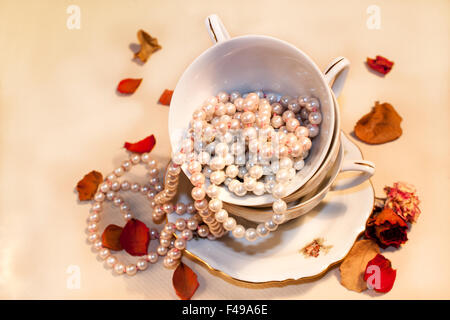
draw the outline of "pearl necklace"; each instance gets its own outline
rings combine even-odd
[[[287,96],[281,97],[279,104],[274,94],[264,97],[262,92],[250,93],[243,99],[237,91],[229,95],[222,91],[215,97],[208,98],[202,107],[194,112],[187,138],[182,142],[180,150],[171,159],[176,166],[186,165],[190,175],[190,180],[194,187],[191,193],[195,207],[215,237],[220,237],[229,230],[236,239],[244,237],[249,241],[254,241],[259,237],[266,237],[270,231],[275,231],[279,225],[286,221],[287,203],[282,199],[286,193],[286,185],[304,165],[304,160],[312,144],[310,139],[317,135],[322,117],[318,109],[320,105],[317,99],[305,97],[293,99]],[[244,196],[249,190],[259,196],[265,191],[271,193],[276,200],[272,206],[274,213],[270,219],[254,228],[245,229],[242,225],[238,225],[235,219],[228,215],[219,196],[221,190],[218,186],[223,183],[227,184],[229,190],[239,196]],[[276,154],[267,138],[279,143],[277,150],[281,158],[276,169],[271,164],[271,169],[275,176],[269,176],[266,186],[258,181],[265,172],[263,167],[251,161],[239,168],[232,162],[245,162],[245,145],[240,147],[235,142],[231,146],[231,156],[228,144],[233,141],[233,136],[228,130],[240,130],[238,134],[247,141],[247,150],[260,153],[264,164]],[[267,139],[258,142],[257,136],[258,132]],[[205,142],[209,142],[206,151],[201,150]],[[206,177],[212,184],[205,188]],[[245,182],[234,179],[237,175]],[[302,119],[307,126],[300,126]],[[210,196],[210,201],[206,200],[206,195]],[[214,150],[215,158],[210,156]],[[220,141],[214,144],[216,138]],[[199,151],[197,156],[194,151]]]
[[[178,202],[175,206],[169,202],[175,196],[178,185],[178,179],[180,168],[170,163],[167,168],[165,176],[165,185],[161,184],[158,177],[159,173],[156,161],[151,159],[147,153],[142,155],[132,154],[129,160],[125,160],[122,165],[109,174],[99,186],[94,198],[88,220],[88,240],[101,259],[105,261],[107,266],[111,268],[118,274],[126,274],[131,276],[148,268],[149,263],[156,263],[159,257],[165,256],[163,262],[165,267],[170,268],[177,266],[180,261],[182,253],[186,246],[186,242],[192,239],[195,232],[199,237],[213,239],[207,226],[201,223],[203,219],[197,214],[193,203],[186,204]],[[104,201],[111,201],[115,207],[118,207],[124,220],[127,221],[133,218],[128,204],[116,193],[120,191],[129,191],[145,195],[153,208],[152,219],[154,223],[159,224],[165,220],[167,214],[175,213],[181,215],[188,213],[193,216],[187,220],[180,218],[174,223],[167,222],[160,233],[155,229],[150,229],[150,236],[151,240],[159,239],[159,245],[155,252],[148,252],[146,256],[138,259],[136,263],[125,265],[107,248],[102,245],[101,236],[98,231]],[[117,179],[132,169],[132,165],[143,164],[147,167],[150,177],[150,184],[141,186],[137,183],[131,183],[126,180],[121,181]],[[175,239],[174,233],[179,232],[179,237]]]
[[[314,98],[301,97],[296,100],[286,96],[279,98],[273,94],[269,94],[263,99],[263,92],[249,93],[244,100],[237,91],[229,95],[222,92],[216,97],[211,97],[202,108],[194,112],[188,139],[183,141],[181,150],[175,153],[167,167],[164,178],[164,185],[160,182],[157,162],[147,154],[133,154],[111,173],[104,180],[98,187],[88,219],[88,240],[101,259],[118,274],[134,275],[139,271],[146,270],[149,265],[157,262],[160,256],[164,256],[164,267],[171,268],[177,266],[188,241],[194,237],[194,232],[200,237],[213,240],[229,232],[235,237],[254,241],[259,237],[264,238],[286,220],[287,203],[281,199],[286,195],[285,186],[295,174],[297,170],[301,170],[312,144],[310,138],[317,136],[322,115],[318,112],[319,102]],[[147,197],[153,209],[152,218],[154,223],[161,224],[168,214],[175,213],[181,215],[188,213],[193,216],[189,219],[178,218],[175,223],[167,222],[159,234],[156,229],[151,229],[150,234],[152,240],[160,239],[156,252],[148,252],[146,256],[139,258],[135,264],[124,265],[108,248],[103,247],[98,228],[104,201],[112,201],[113,205],[119,208],[125,221],[133,218],[128,204],[116,193],[120,191],[139,192]],[[244,196],[248,191],[260,196],[265,192],[271,193],[277,199],[272,206],[274,213],[270,219],[254,228],[245,228],[228,215],[219,197],[222,183],[228,186],[229,190],[239,196]],[[250,152],[260,152],[264,161],[275,155],[271,147],[256,140],[257,133],[278,138],[280,144],[277,151],[281,157],[279,163],[270,165],[270,169],[273,174],[268,173],[267,160],[262,166],[252,161],[245,161],[245,147],[234,142],[231,146],[232,155],[228,145],[234,137],[227,129],[236,130],[243,128],[243,137],[248,141],[247,147]],[[193,187],[191,194],[195,202],[186,204],[179,202],[174,206],[171,202],[177,192],[180,172],[183,164],[187,165]],[[138,163],[147,166],[150,177],[149,184],[141,186],[140,184],[117,180]],[[205,139],[210,142],[206,151],[201,151],[196,157],[192,150],[196,149],[194,138],[200,133],[200,146]],[[213,144],[217,131],[223,135],[217,135],[220,142]],[[233,161],[246,164],[240,166],[233,164]],[[212,183],[206,188],[206,178]],[[264,175],[265,183],[258,181]],[[203,126],[209,122],[211,126]],[[243,179],[241,183],[236,177]],[[210,156],[214,151],[215,157]]]

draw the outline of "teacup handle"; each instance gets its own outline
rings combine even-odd
[[[372,161],[363,160],[357,159],[359,160],[344,160],[340,170],[340,172],[355,171],[364,173],[363,175],[359,175],[353,178],[353,176],[350,180],[346,179],[338,184],[335,183],[333,186],[333,190],[344,190],[359,185],[365,181],[372,177],[375,172],[375,165]]]
[[[327,67],[324,72],[326,82],[330,85],[337,99],[340,94],[343,88],[349,69],[350,64],[349,60],[344,57],[338,57],[331,61]]]
[[[205,20],[205,22],[207,29],[209,35],[214,44],[220,42],[230,39],[230,36],[224,25],[221,20],[216,14],[213,14],[208,16]]]

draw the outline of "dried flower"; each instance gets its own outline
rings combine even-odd
[[[413,185],[402,182],[395,182],[392,188],[388,186],[384,188],[387,195],[387,199],[385,203],[385,207],[391,209],[404,220],[411,223],[416,222],[421,212],[419,207],[420,201],[416,194],[416,190]]]
[[[407,236],[408,224],[401,218],[394,211],[386,207],[384,208],[375,208],[371,216],[367,221],[365,234],[366,238],[375,240],[381,248],[386,248],[390,246],[397,248],[408,240]]]

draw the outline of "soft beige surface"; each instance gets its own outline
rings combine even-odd
[[[344,132],[351,133],[354,124],[377,100],[391,102],[403,117],[404,134],[398,141],[378,146],[369,146],[357,141],[366,158],[377,163],[377,171],[372,180],[378,195],[382,195],[382,186],[401,180],[415,184],[421,197],[423,214],[408,235],[410,239],[403,249],[385,252],[399,273],[392,292],[382,296],[349,292],[339,284],[339,271],[334,269],[318,281],[273,288],[237,286],[214,276],[197,264],[187,261],[199,276],[200,287],[194,298],[201,299],[219,298],[294,299],[343,298],[361,299],[450,298],[449,253],[450,234],[449,229],[449,18],[450,6],[448,1],[375,1],[381,7],[381,30],[368,30],[366,8],[374,1],[126,1],[12,1],[0,0],[0,298],[92,298],[175,299],[170,273],[160,264],[130,280],[123,277],[115,277],[98,262],[85,241],[85,220],[89,206],[78,204],[73,189],[79,178],[92,169],[107,173],[126,156],[121,147],[124,140],[134,141],[155,132],[158,142],[154,154],[165,163],[170,153],[167,132],[167,108],[155,103],[163,89],[175,87],[178,78],[191,61],[211,44],[202,20],[209,14],[218,13],[231,35],[266,34],[289,41],[308,53],[322,69],[334,56],[345,55],[352,63],[348,81],[340,100]],[[141,27],[158,38],[164,48],[142,66],[131,61],[130,43],[136,43],[135,33]],[[363,63],[365,57],[381,54],[395,61],[393,71],[383,79],[369,72]],[[144,77],[142,85],[133,97],[116,96],[115,85],[124,77]],[[66,29],[66,8],[70,3],[81,7],[81,30]],[[81,273],[81,289],[67,289],[67,267],[78,265]]]

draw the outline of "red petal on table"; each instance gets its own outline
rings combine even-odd
[[[199,285],[197,279],[197,275],[187,266],[181,261],[178,266],[174,272],[172,282],[177,295],[183,300],[190,300],[192,296],[193,296]]]
[[[129,78],[121,81],[120,82],[117,88],[117,89],[120,93],[127,94],[131,94],[135,92],[139,86],[142,80],[143,79],[133,79]]]
[[[392,269],[390,260],[386,259],[383,255],[377,253],[377,256],[368,262],[364,276],[364,280],[366,281],[370,278],[370,280],[374,280],[371,284],[375,291],[383,293],[389,292],[392,288],[396,278],[396,270]],[[379,269],[372,267],[374,266],[378,267]],[[379,279],[376,278],[379,277]]]
[[[106,248],[108,248],[112,250],[118,251],[122,250],[122,247],[120,243],[120,238],[123,228],[119,226],[112,224],[106,227],[102,235],[102,246]]]
[[[136,219],[130,219],[124,227],[120,236],[120,243],[123,249],[128,253],[133,256],[141,256],[147,254],[148,247],[150,240],[149,230],[146,225],[142,222]]]
[[[169,106],[170,105],[173,93],[173,90],[170,90],[166,89],[162,94],[159,99],[159,103],[163,105]]]
[[[371,69],[376,71],[385,75],[386,74],[392,69],[394,62],[390,61],[387,59],[381,56],[376,56],[376,58],[375,59],[367,58],[367,63],[368,65]]]
[[[124,147],[125,148],[129,151],[136,153],[143,153],[150,152],[154,147],[156,143],[156,139],[155,139],[154,135],[151,135],[138,142],[134,143],[125,142]]]

